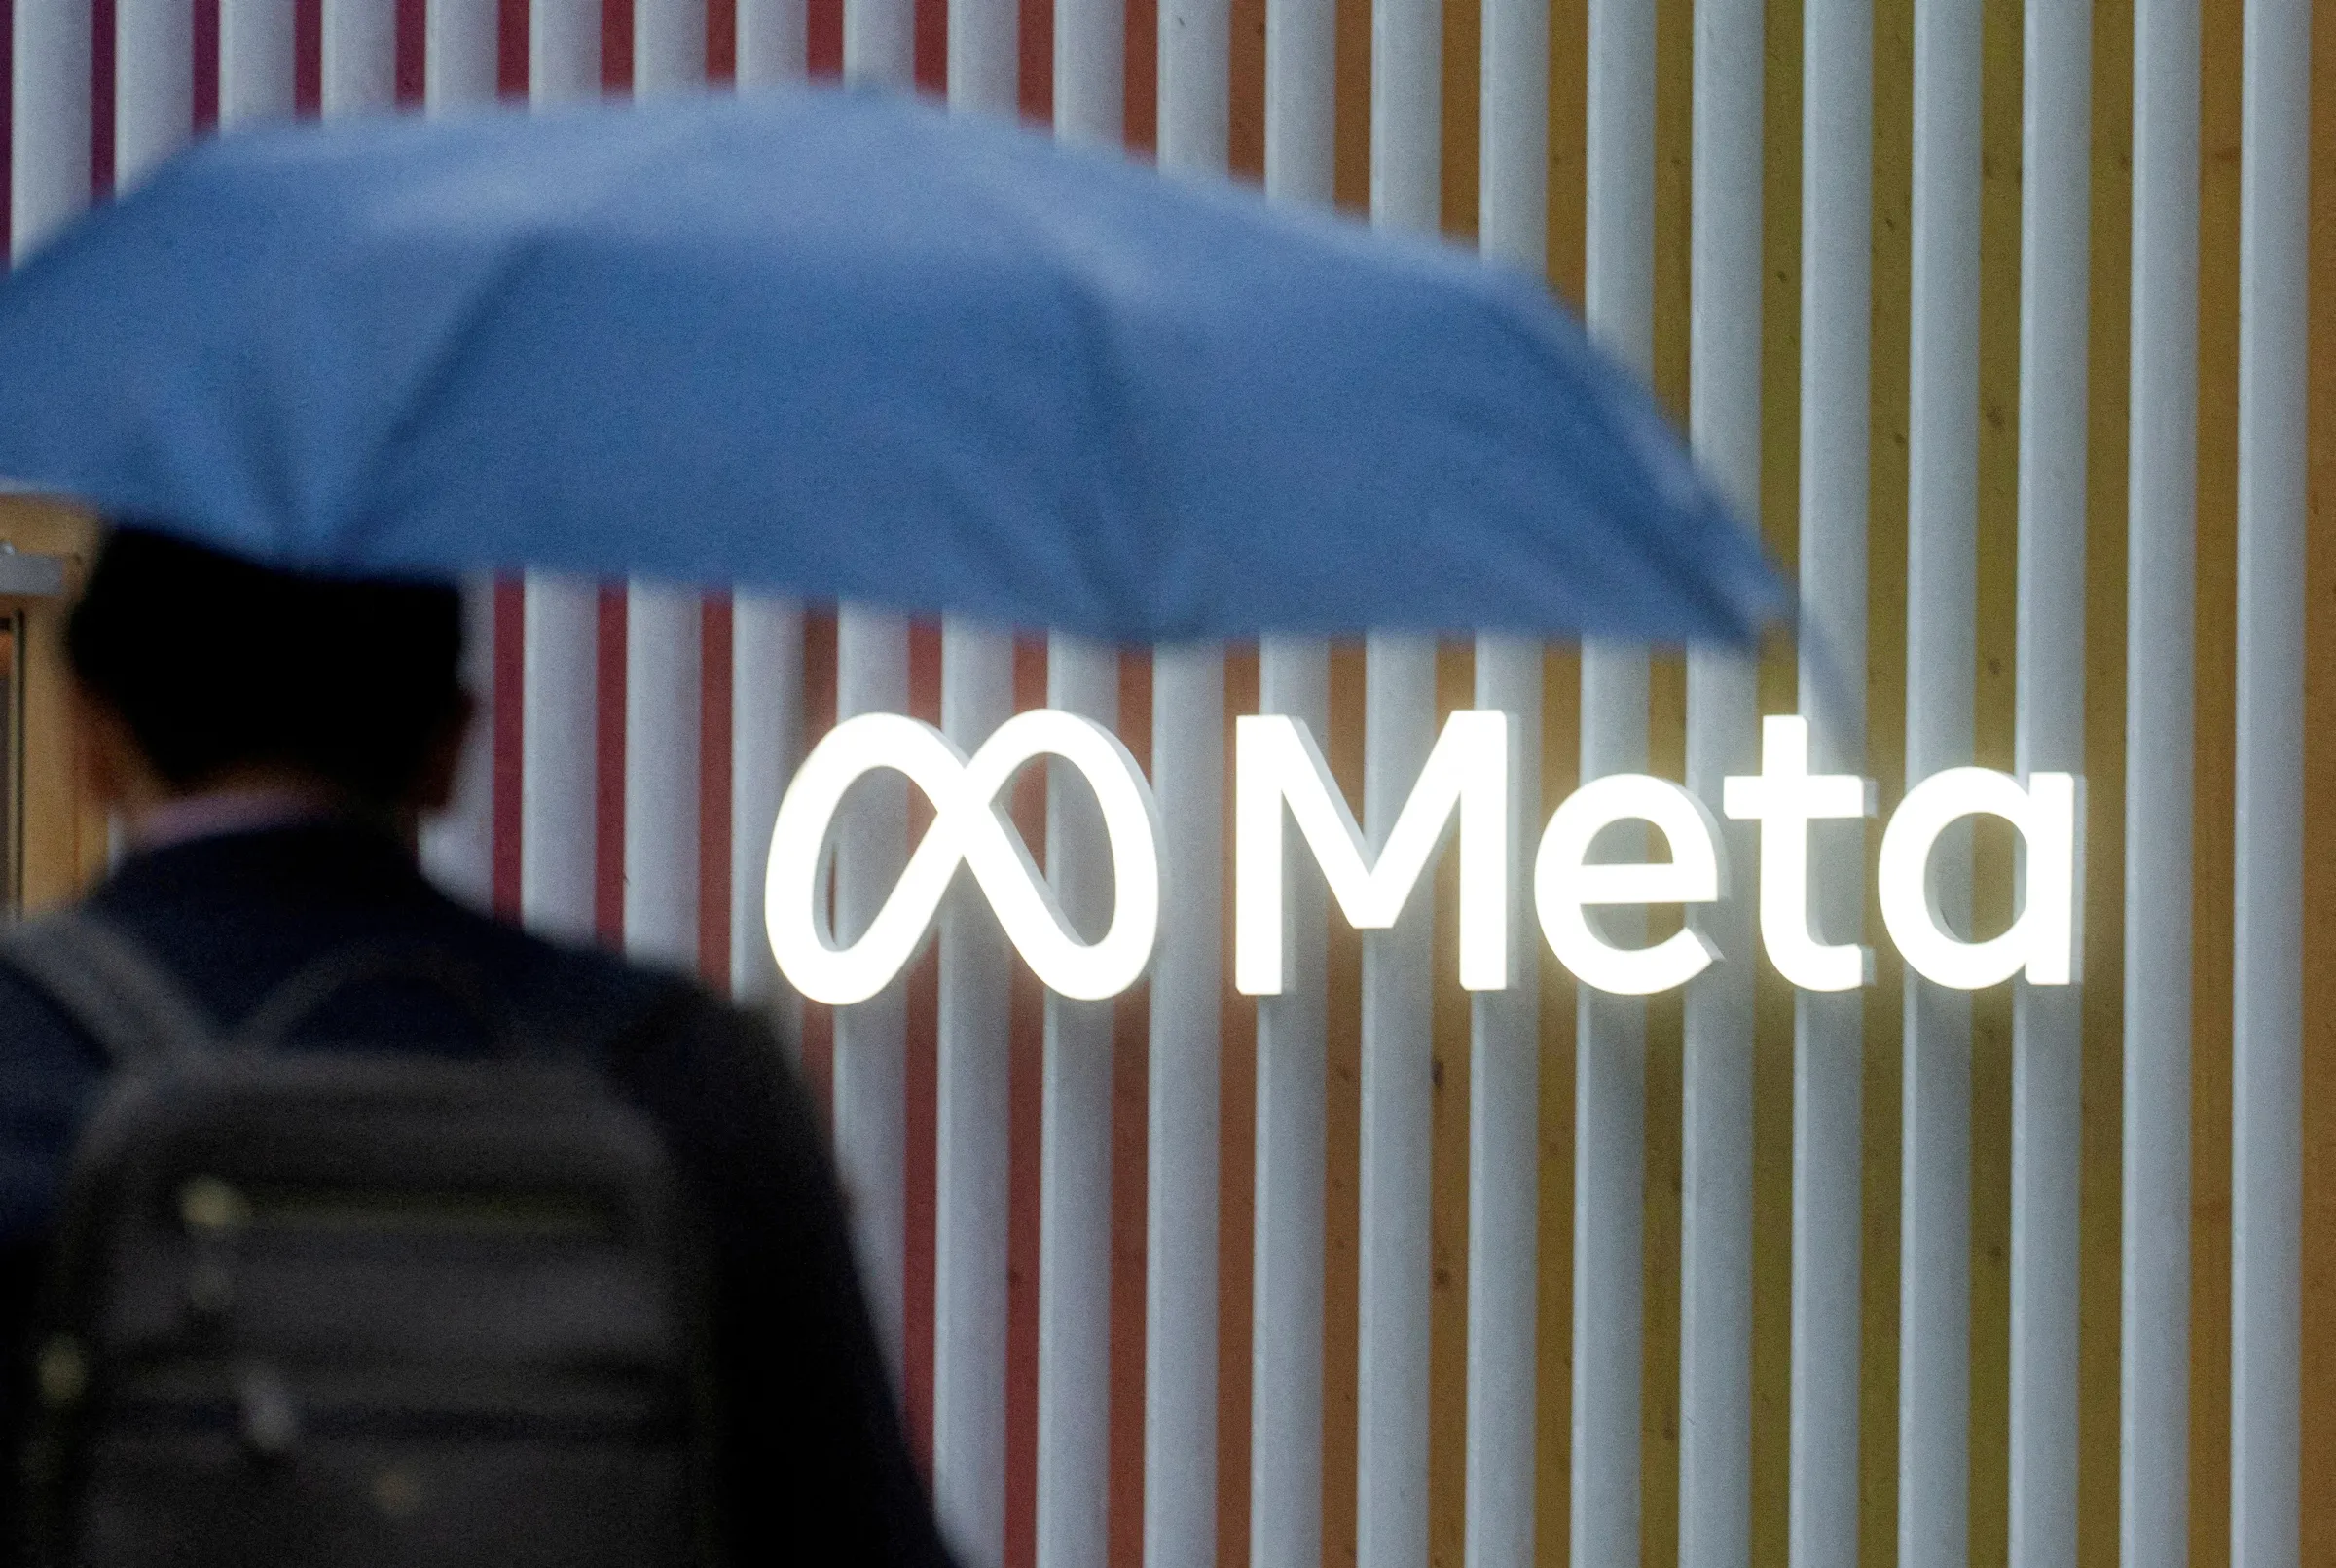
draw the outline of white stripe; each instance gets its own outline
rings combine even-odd
[[[999,1568],[1004,1553],[1005,1408],[1010,1130],[1009,945],[977,890],[961,878],[941,909],[939,942],[933,1455],[935,1502],[952,1546],[969,1568]],[[950,621],[943,627],[941,713],[944,733],[969,754],[1013,711],[1013,641],[1005,632]]]
[[[1981,10],[1978,0],[1952,0],[1919,8],[1915,18],[1905,777],[1911,781],[1972,761],[1975,694]],[[1904,981],[1898,1448],[1898,1559],[1903,1568],[1962,1568],[1968,1558],[1971,1003],[1968,993],[1939,987],[1909,971]],[[1949,929],[1970,933],[1970,826],[1959,823],[1940,838],[1930,864],[1937,906]]]
[[[191,132],[193,103],[192,7],[187,0],[116,0],[115,190],[124,191],[186,140]]]
[[[2085,568],[2092,27],[2090,0],[2026,10],[2023,142],[2017,699],[2015,759],[2019,772],[2084,770]],[[2073,1563],[2076,1551],[2079,1202],[2083,1022],[2080,987],[2035,988],[2014,981],[2008,1535],[2010,1562],[2023,1565]]]
[[[1326,1069],[1326,891],[1318,874],[1293,841],[1286,846],[1284,991],[1258,1001],[1253,1256],[1250,1561],[1259,1568],[1313,1568],[1321,1554]],[[1329,719],[1329,657],[1320,642],[1267,638],[1259,645],[1259,712],[1291,714],[1324,737]]]
[[[2120,1558],[2124,1568],[2172,1568],[2188,1560],[2192,827],[2200,38],[2198,0],[2137,0],[2135,50],[2128,585],[2125,1000]]]
[[[1224,675],[1222,650],[1206,646],[1154,650],[1152,669],[1152,777],[1163,832],[1163,916],[1150,985],[1147,1218],[1147,1327],[1144,1568],[1215,1568],[1217,1505],[1220,1138]],[[1229,12],[1224,0],[1171,0],[1161,9],[1158,31],[1158,157],[1171,174],[1223,176],[1229,125]]]
[[[323,0],[321,15],[320,66],[320,110],[325,117],[387,108],[394,102],[396,69],[395,0]],[[190,9],[182,3],[175,8],[183,14]]]
[[[1049,993],[1044,1003],[1039,1303],[1037,1568],[1106,1568],[1110,1455],[1113,1002],[1080,1002]],[[1046,866],[1065,917],[1086,941],[1098,939],[1111,920],[1110,850],[1092,795],[1077,771],[1058,762],[1048,767]],[[1057,634],[1048,646],[1048,704],[1115,727],[1118,713],[1117,653]]]
[[[11,256],[20,261],[88,204],[91,168],[91,10],[88,0],[17,0],[12,18],[11,203]]]
[[[1433,1121],[1433,893],[1416,893],[1395,928],[1363,935],[1360,1059],[1357,1568],[1426,1568]],[[1372,0],[1370,213],[1374,226],[1431,235],[1440,228],[1442,0]],[[1381,634],[1366,642],[1364,828],[1374,851],[1383,846],[1423,767],[1436,736],[1436,645],[1433,638]]]
[[[878,84],[905,90],[912,84],[914,69],[914,0],[845,0],[842,69],[846,80]]]
[[[765,927],[764,889],[772,825],[786,784],[803,751],[804,621],[800,605],[791,600],[743,593],[734,599],[732,637],[732,706],[730,983],[735,998],[773,1010],[789,1045],[799,1042],[801,1003],[779,975]]]
[[[594,99],[602,94],[602,8],[597,0],[530,0],[529,63],[530,100],[538,106]]]
[[[2245,19],[2241,181],[2237,816],[2235,869],[2231,1559],[2234,1568],[2295,1568],[2299,1552],[2301,1117],[2301,1020],[2307,390],[2311,10],[2308,0],[2247,0]]]
[[[1643,1000],[1600,994],[1585,986],[1577,991],[1573,1317],[1572,1559],[1625,1567],[1639,1560],[1645,1028]],[[1655,21],[1653,8],[1625,0],[1593,0],[1589,13],[1586,196],[1586,319],[1600,344],[1643,378],[1652,366],[1652,314]],[[1643,646],[1590,640],[1583,646],[1581,683],[1581,770],[1584,779],[1646,768],[1650,666]],[[1636,912],[1614,910],[1604,924],[1627,946],[1644,924]]]
[[[1803,614],[1801,707],[1812,729],[1812,770],[1861,773],[1863,761],[1871,209],[1873,20],[1870,0],[1810,0],[1804,13],[1800,561]],[[1796,997],[1789,1554],[1793,1568],[1851,1568],[1858,1553],[1862,994],[1852,991]],[[1811,827],[1811,862],[1830,871],[1812,879],[1811,925],[1829,941],[1854,940],[1862,923],[1862,826],[1850,821]]]
[[[1323,886],[1312,868],[1299,865],[1293,846],[1283,994],[1258,1002],[1253,1255],[1250,1561],[1254,1568],[1313,1568],[1320,1558],[1322,1534],[1322,1419],[1326,1072],[1326,910]],[[1335,20],[1332,0],[1266,0],[1264,183],[1268,200],[1328,206],[1332,195]],[[1268,637],[1259,645],[1259,711],[1291,714],[1326,737],[1329,717],[1329,658],[1321,643]]]
[[[1540,940],[1529,916],[1527,865],[1538,835],[1543,691],[1541,647],[1529,639],[1484,637],[1476,647],[1476,703],[1510,712],[1512,725],[1512,989],[1472,996],[1467,1413],[1464,1539],[1465,1568],[1527,1568],[1534,1562],[1539,1191]],[[1479,242],[1488,257],[1541,273],[1546,264],[1548,194],[1549,14],[1545,0],[1488,0],[1482,11],[1479,204]]]
[[[1749,1560],[1753,984],[1758,961],[1750,893],[1755,857],[1749,823],[1723,822],[1733,896],[1699,914],[1698,926],[1720,950],[1722,960],[1689,984],[1683,1004],[1679,1558],[1682,1568],[1744,1568]],[[1690,428],[1695,452],[1748,520],[1757,516],[1760,483],[1761,288],[1764,17],[1762,0],[1700,0],[1694,50]],[[1742,654],[1694,648],[1687,669],[1686,782],[1703,800],[1719,799],[1725,776],[1757,771],[1756,665]]]
[[[424,102],[431,114],[453,108],[493,102],[497,87],[497,8],[494,0],[428,0],[425,9],[424,64]]]
[[[874,999],[833,1012],[833,1096],[836,1153],[851,1210],[860,1264],[883,1349],[896,1375],[901,1365],[905,1248],[905,980],[897,978]],[[835,856],[835,934],[842,945],[857,940],[889,897],[906,862],[907,803],[905,779],[883,773],[860,784],[839,815]],[[846,605],[837,615],[837,718],[908,711],[908,634],[905,622],[891,614]]]
[[[703,691],[702,600],[694,590],[634,581],[627,592],[624,771],[625,786],[623,930],[626,952],[634,958],[674,970],[695,974],[698,966],[701,719]]]
[[[223,129],[247,122],[291,116],[295,102],[294,0],[219,0],[218,122]]]
[[[598,594],[597,585],[584,580],[530,573],[525,587],[522,762],[521,917],[529,929],[560,940],[590,941],[595,927]]]

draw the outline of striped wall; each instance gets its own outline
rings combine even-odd
[[[2293,1563],[2336,1559],[2336,1510],[2299,1477],[2336,1420],[2333,1071],[2336,749],[2306,716],[2328,698],[2336,575],[2304,528],[2335,476],[2326,241],[2306,248],[2307,195],[2336,143],[2336,41],[2292,0],[12,0],[7,206],[16,252],[192,133],[264,115],[540,101],[845,74],[1047,122],[1065,138],[1125,142],[1186,178],[1235,177],[1400,229],[1440,228],[1547,274],[1679,413],[1708,464],[1746,500],[1860,689],[1811,711],[1822,749],[1876,776],[1883,798],[1953,763],[2081,771],[2088,784],[2083,987],[1950,996],[1882,966],[1863,994],[1801,997],[1745,962],[1643,1005],[1580,994],[1546,958],[1538,992],[1469,1002],[1448,972],[1449,897],[1366,941],[1315,908],[1291,993],[1261,1006],[1224,994],[1210,879],[1175,886],[1150,985],[1103,1007],[1044,997],[968,902],[894,994],[842,1014],[779,1000],[749,895],[787,762],[842,714],[912,711],[970,746],[1017,707],[1067,706],[1113,722],[1155,780],[1176,867],[1219,862],[1228,719],[1264,709],[1308,716],[1367,827],[1383,831],[1442,711],[1497,705],[1529,718],[1544,806],[1593,774],[1646,767],[1704,791],[1749,760],[1753,718],[1805,705],[1818,675],[1780,642],[1758,659],[1387,640],[1149,654],[835,608],[529,577],[477,588],[478,685],[493,701],[462,806],[428,846],[446,881],[546,930],[623,944],[780,1007],[827,1104],[918,1441],[968,1565],[1619,1564]],[[845,823],[839,914],[881,900],[922,807],[896,791]],[[1013,807],[1072,905],[1096,893],[1081,802],[1033,774]],[[2010,844],[1979,832],[1961,891],[1982,925],[2008,916]]]

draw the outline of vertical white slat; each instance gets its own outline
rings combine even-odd
[[[598,0],[529,0],[529,97],[536,107],[597,98],[602,93],[602,7]]]
[[[1800,569],[1803,615],[1799,700],[1811,731],[1812,772],[1863,773],[1868,485],[1873,18],[1870,0],[1810,0],[1804,13]],[[1792,1568],[1851,1568],[1857,1556],[1859,1483],[1862,993],[1800,993],[1796,998],[1789,1547]],[[1864,908],[1862,828],[1854,821],[1816,823],[1810,827],[1811,930],[1830,943],[1856,940]]]
[[[1639,1560],[1641,1482],[1640,1459],[1645,1013],[1643,999],[1603,994],[1584,985],[1577,992],[1571,1520],[1573,1561],[1629,1565]],[[1652,371],[1655,9],[1629,0],[1592,0],[1588,19],[1585,316],[1593,337],[1643,379]],[[1590,639],[1583,645],[1581,682],[1581,759],[1583,779],[1646,769],[1650,668],[1644,648]],[[1604,924],[1628,944],[1644,927],[1635,911],[1610,910]]]
[[[707,17],[705,0],[634,0],[634,55],[633,88],[636,98],[702,91],[705,86],[707,46]]]
[[[740,91],[798,82],[806,75],[808,60],[808,20],[806,0],[739,0],[736,17],[736,84]]]
[[[947,91],[952,110],[975,110],[1010,117],[1017,108],[1019,55],[1018,9],[1015,0],[949,0],[947,22]]]
[[[1973,760],[1976,668],[1977,497],[1981,6],[1978,0],[1941,0],[1916,11],[1914,52],[1905,778],[1911,783]],[[1898,1450],[1898,1559],[1903,1568],[1960,1568],[1968,1559],[1970,1354],[1970,1116],[1972,1028],[1969,993],[1940,987],[1910,971],[1904,976]],[[1970,827],[1960,823],[1939,838],[1929,871],[1936,906],[1949,929],[1971,934]]]
[[[938,966],[933,1478],[936,1509],[954,1549],[968,1568],[998,1568],[1004,1558],[1005,1418],[1010,1128],[1010,948],[980,892],[961,875],[941,907]],[[951,741],[970,754],[1014,711],[1013,638],[1004,631],[953,621],[943,623],[941,726]]]
[[[1251,1562],[1262,1568],[1312,1568],[1321,1554],[1327,1078],[1327,893],[1295,834],[1285,842],[1285,961],[1283,993],[1258,1000],[1252,1314]],[[1259,647],[1259,712],[1290,715],[1323,738],[1329,726],[1329,660],[1324,644],[1307,639],[1265,638]]]
[[[530,572],[525,586],[523,658],[521,917],[528,929],[561,940],[591,941],[595,931],[599,590],[591,581]]]
[[[16,0],[12,20],[12,99],[10,132],[11,194],[10,230],[12,259],[22,260],[88,204],[91,181],[91,20],[89,0]]]
[[[1078,1001],[1049,993],[1044,1002],[1039,1302],[1037,1561],[1039,1568],[1106,1568],[1109,1542],[1107,1513],[1110,1462],[1113,1001]],[[1084,940],[1098,940],[1113,917],[1109,847],[1098,807],[1080,774],[1059,762],[1048,767],[1046,868],[1064,916]],[[1117,652],[1057,634],[1048,645],[1048,704],[1116,728],[1118,710]]]
[[[1036,1559],[1039,1568],[1105,1568],[1109,1544],[1113,1063],[1113,1003],[1077,1001],[1049,993],[1045,1000],[1042,1091]],[[1124,134],[1124,9],[1119,0],[1055,0],[1052,126],[1060,141],[1116,148]],[[1059,762],[1048,768],[1047,871],[1065,915],[1087,941],[1100,938],[1111,917],[1110,853],[1098,810],[1079,776]],[[1048,644],[1048,703],[1115,728],[1118,711],[1117,651],[1058,635]]]
[[[1539,833],[1543,652],[1532,639],[1485,635],[1475,648],[1475,703],[1511,715],[1511,988],[1471,998],[1468,1300],[1463,1568],[1530,1568],[1535,1556],[1540,1129],[1540,938],[1531,912],[1528,869]],[[1485,0],[1481,11],[1479,242],[1487,258],[1542,275],[1547,260],[1550,53],[1547,0]]]
[[[1326,1072],[1326,891],[1295,841],[1288,845],[1284,991],[1258,1002],[1253,1254],[1250,1562],[1258,1568],[1313,1568],[1321,1553]],[[1270,201],[1325,206],[1333,199],[1335,15],[1333,0],[1266,0],[1264,189]],[[1307,638],[1265,638],[1259,641],[1259,711],[1294,716],[1325,739],[1330,715],[1328,649]]]
[[[1679,1557],[1681,1568],[1746,1568],[1750,1553],[1752,1156],[1752,1065],[1757,941],[1752,915],[1756,843],[1748,822],[1722,822],[1731,896],[1697,913],[1697,926],[1720,952],[1719,962],[1690,983],[1683,1001]],[[1748,519],[1757,516],[1760,483],[1765,0],[1697,0],[1694,47],[1689,425],[1696,456]],[[1687,668],[1686,784],[1705,802],[1722,799],[1724,778],[1757,771],[1757,664],[1746,654],[1691,648]]]
[[[493,102],[497,87],[498,18],[495,0],[426,0],[424,45],[424,101],[426,110],[434,115],[451,109]]]
[[[845,0],[842,71],[848,81],[880,85],[905,91],[912,88],[914,71],[914,0]]]
[[[1431,886],[1415,893],[1395,928],[1363,934],[1360,1058],[1357,1562],[1360,1568],[1425,1568],[1428,1551],[1427,1513],[1432,1212],[1434,897]],[[1372,0],[1370,218],[1379,227],[1422,236],[1438,232],[1441,218],[1442,0]],[[1366,641],[1364,830],[1374,853],[1384,845],[1435,742],[1438,648],[1432,636],[1373,634]]]
[[[833,1122],[836,1155],[850,1207],[858,1254],[882,1345],[896,1375],[903,1351],[903,1297],[905,1282],[906,1011],[904,981],[898,978],[873,999],[834,1010]],[[835,934],[840,945],[859,939],[889,897],[906,864],[907,846],[907,782],[887,772],[861,782],[839,815],[835,859]],[[908,625],[896,615],[847,605],[837,616],[837,715],[840,720],[871,712],[906,712],[909,705]]]
[[[466,638],[464,679],[476,705],[450,809],[425,827],[420,845],[423,864],[446,890],[482,910],[493,900],[494,594],[493,579],[478,579],[464,585]],[[395,86],[395,9],[393,0],[328,0],[323,15],[321,106],[326,115],[380,111],[393,104]],[[433,116],[493,102],[496,91],[499,37],[493,0],[434,0],[425,8],[424,109]]]
[[[939,939],[933,1483],[936,1509],[954,1549],[969,1568],[1000,1568],[1004,1554],[1006,1444],[1005,1418],[1009,1187],[1010,979],[1013,955],[986,903],[961,878],[941,909]],[[996,629],[953,621],[944,624],[942,646],[942,725],[951,740],[970,753],[1013,711],[1013,639]],[[1011,116],[1016,108],[1018,16],[1013,0],[951,0],[947,27],[947,87],[951,109]]]
[[[624,873],[623,936],[628,955],[670,969],[694,974],[699,965],[700,759],[703,695],[703,605],[697,590],[634,580],[629,587],[626,625]]]
[[[1216,1558],[1219,1190],[1224,691],[1223,651],[1205,646],[1155,650],[1152,669],[1152,777],[1162,823],[1164,883],[1161,930],[1150,980],[1148,1209],[1145,1568],[1213,1568]],[[1214,57],[1222,73],[1226,53],[1221,33]],[[1162,99],[1186,84],[1163,80]]]
[[[833,1095],[836,1151],[853,1210],[857,1244],[886,1353],[897,1374],[904,1348],[902,1304],[905,1282],[906,1022],[903,981],[897,979],[878,997],[835,1011]],[[836,856],[838,939],[853,939],[871,922],[899,877],[908,851],[905,781],[891,776],[863,783],[844,813]],[[872,711],[908,711],[908,627],[898,616],[847,604],[837,611],[838,719]],[[914,70],[912,0],[845,0],[843,72],[848,80],[907,90]]]
[[[528,929],[562,940],[586,941],[594,936],[597,829],[599,588],[589,580],[530,572],[524,587],[521,826],[521,915]],[[529,98],[536,107],[589,100],[601,93],[601,8],[596,0],[529,0]]]
[[[803,751],[803,693],[805,658],[802,606],[790,599],[742,592],[734,597],[732,616],[732,730],[729,978],[734,998],[771,1012],[790,1046],[800,1041],[800,1002],[779,974],[766,930],[764,896],[770,841],[778,806]]]
[[[634,579],[628,587],[626,645],[624,885],[624,941],[629,955],[674,969],[695,973],[699,964],[700,765],[702,733],[704,609],[701,595],[693,589]],[[707,23],[704,0],[634,0],[633,92],[639,100],[704,91]]]
[[[322,0],[321,20],[319,102],[324,117],[384,109],[394,103],[396,65],[395,28],[396,11],[393,0]]]
[[[1216,1558],[1221,1050],[1224,666],[1220,647],[1159,647],[1153,652],[1151,774],[1163,838],[1162,920],[1150,981],[1148,1137],[1144,1568],[1214,1568]],[[1229,7],[1224,0],[1168,0],[1158,27],[1158,159],[1165,173],[1205,179],[1223,176],[1229,130]]]
[[[1357,1568],[1425,1568],[1428,1551],[1427,1514],[1434,1063],[1434,880],[1424,877],[1396,927],[1364,933],[1362,947],[1359,1214]],[[1384,846],[1436,739],[1437,645],[1431,637],[1375,633],[1367,639],[1364,833],[1374,854]]]
[[[1483,635],[1476,644],[1474,702],[1509,714],[1512,845],[1510,989],[1472,996],[1467,1425],[1464,1515],[1464,1568],[1529,1568],[1535,1560],[1535,1496],[1540,1138],[1540,941],[1532,911],[1528,870],[1541,826],[1540,800],[1544,650],[1537,640]]]
[[[2020,771],[2084,772],[2087,416],[2089,330],[2092,10],[2090,0],[2026,8],[2025,26],[2022,224],[2020,454],[2015,764]],[[2083,1022],[2080,987],[2031,988],[2023,977],[2014,981],[2008,1533],[2010,1561],[2020,1565],[2073,1562],[2076,1538],[2079,1209]]]
[[[2121,1560],[2126,1568],[2172,1568],[2188,1560],[2188,1500],[2192,879],[2200,27],[2198,0],[2136,0],[2135,43],[2128,590],[2124,1121],[2121,1367]]]
[[[117,0],[115,15],[115,190],[124,191],[183,143],[191,133],[193,109],[192,7],[187,0]]]
[[[244,123],[291,116],[295,104],[294,0],[219,0],[218,122],[223,129]]]
[[[2308,285],[2311,89],[2310,0],[2249,0],[2245,8],[2241,177],[2238,657],[2235,869],[2231,1553],[2232,1568],[2294,1568],[2299,1559],[2302,922]]]

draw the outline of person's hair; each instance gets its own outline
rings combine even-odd
[[[73,673],[84,687],[118,712],[155,771],[175,789],[198,789],[235,767],[259,764],[294,767],[317,776],[371,806],[399,807],[417,786],[435,744],[459,711],[462,617],[458,592],[442,583],[333,577],[268,567],[131,524],[110,529],[67,623],[66,645]]]

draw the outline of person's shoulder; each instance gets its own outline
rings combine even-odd
[[[502,985],[521,1022],[538,1035],[550,1029],[617,1052],[635,1050],[650,1039],[726,1038],[764,1027],[757,1018],[724,1000],[693,976],[637,962],[598,947],[551,939],[465,910],[456,945],[471,952]]]

